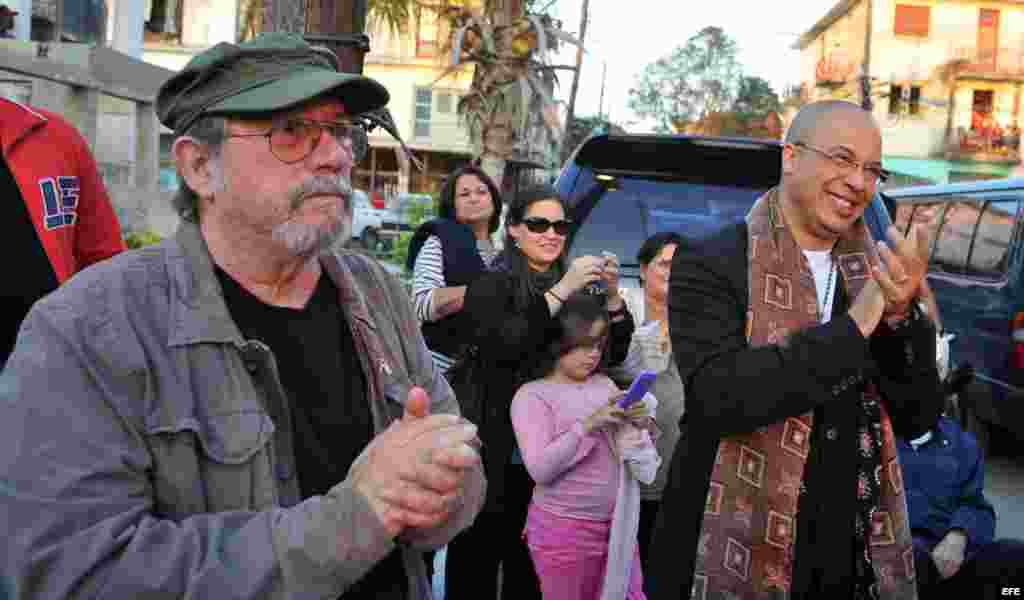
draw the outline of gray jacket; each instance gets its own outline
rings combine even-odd
[[[243,339],[228,312],[205,244],[196,225],[185,223],[173,240],[120,256],[85,270],[33,307],[24,324],[0,385],[0,597],[133,599],[138,598],[268,598],[335,599],[396,547],[371,509],[346,478],[324,496],[300,500],[294,460],[290,408],[278,376],[275,358],[264,344]],[[338,253],[323,257],[323,266],[336,285],[366,375],[369,399],[377,432],[401,415],[409,387],[419,384],[431,394],[433,412],[459,412],[451,388],[433,365],[404,289],[374,261],[356,254]],[[402,547],[413,598],[430,598],[420,549],[441,546],[472,522],[481,506],[485,484],[480,468],[468,474],[462,506],[442,528],[418,537],[417,547]]]
[[[660,433],[654,442],[662,462],[652,483],[640,485],[642,500],[661,500],[667,481],[670,463],[681,434],[680,421],[685,411],[685,400],[684,385],[681,379],[667,339],[661,335],[660,321],[650,321],[634,331],[627,356],[622,365],[612,370],[611,374],[619,380],[631,380],[645,370],[654,371],[657,376],[650,390],[658,402],[655,419]]]

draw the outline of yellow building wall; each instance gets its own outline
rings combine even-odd
[[[949,112],[950,83],[941,77],[942,67],[954,59],[972,59],[977,56],[978,12],[983,8],[999,9],[1000,13],[998,64],[1024,73],[1024,6],[1002,2],[954,2],[943,0],[873,0],[870,73],[874,79],[874,114],[882,129],[885,155],[928,157],[943,152]],[[817,63],[828,51],[843,47],[850,56],[862,58],[866,2],[861,2],[852,12],[832,25],[801,52],[801,80],[813,90],[812,99],[839,98],[860,102],[859,90],[853,80],[845,87],[829,89],[815,86]],[[1004,127],[1021,118],[1016,109],[1019,83],[960,78],[956,83],[953,129],[970,126],[974,90],[992,90],[994,94],[994,116]],[[897,35],[894,31],[896,4],[924,5],[931,7],[929,35],[925,38]],[[890,114],[888,94],[892,84],[921,87],[920,109],[918,115]]]
[[[999,43],[1000,47],[1000,62],[1010,61],[1019,67],[1024,51],[1024,7],[1016,4],[993,2],[962,3],[939,0],[874,0],[872,48],[872,73],[875,77],[922,80],[935,76],[935,69],[954,58],[971,58],[976,56],[979,13],[982,8],[997,9],[1000,13]],[[896,35],[894,31],[895,10],[896,4],[905,4],[930,6],[930,31],[927,39]]]
[[[364,63],[364,74],[377,80],[388,89],[390,96],[388,107],[403,138],[409,146],[419,149],[459,153],[471,153],[467,129],[457,114],[458,99],[468,90],[472,80],[472,68],[465,67],[438,81],[448,65],[448,55],[423,58],[416,56],[415,24],[410,25],[407,32],[396,33],[379,23],[370,26],[371,48]],[[414,133],[416,116],[416,89],[432,88],[432,94],[429,137],[416,137]],[[396,143],[389,135],[378,129],[371,136],[371,144],[375,146],[392,146]],[[441,94],[450,94],[450,111],[441,112],[440,99]]]
[[[814,83],[818,78],[818,66],[823,63],[830,65],[835,75],[852,80],[857,77],[864,59],[865,39],[867,28],[867,12],[865,4],[861,3],[834,23],[801,52],[800,59],[801,82],[809,83],[812,100],[847,96],[854,90],[815,89]]]
[[[465,92],[471,79],[467,73],[458,78],[450,77],[434,84],[440,72],[427,68],[412,68],[402,65],[368,64],[364,65],[364,74],[377,80],[388,89],[390,96],[388,107],[402,137],[408,145],[417,148],[449,152],[469,152],[469,140],[466,128],[457,117],[456,108],[458,100]],[[416,89],[428,88],[433,90],[431,106],[430,137],[414,137],[416,101]],[[389,135],[378,129],[371,134],[371,142],[374,146],[383,145],[392,145],[393,140]],[[451,94],[450,111],[442,114],[439,109],[439,96],[444,93]]]

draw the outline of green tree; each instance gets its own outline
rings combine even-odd
[[[644,67],[634,87],[628,91],[628,106],[641,117],[654,119],[656,131],[665,132],[681,129],[685,123],[701,120],[710,114],[730,110],[737,97],[742,77],[741,68],[736,56],[737,52],[736,43],[721,28],[711,26],[703,29],[669,54]]]
[[[160,243],[163,239],[157,232],[148,229],[137,231],[133,231],[126,233],[123,237],[128,249],[137,249],[146,246]]]
[[[623,134],[627,133],[622,127],[600,116],[583,116],[574,118],[567,128],[566,137],[560,162],[564,163],[575,149],[592,134],[606,133]]]
[[[435,196],[430,203],[424,202],[418,202],[411,204],[406,215],[403,215],[404,222],[408,223],[411,229],[400,233],[392,248],[390,254],[383,258],[399,266],[404,270],[408,255],[409,245],[416,229],[424,222],[434,217],[437,213],[439,198]],[[406,276],[411,275],[405,272]]]
[[[769,82],[759,77],[753,76],[743,76],[740,81],[736,100],[733,105],[733,111],[740,114],[756,115],[762,117],[771,112],[779,112],[781,108],[781,101]]]

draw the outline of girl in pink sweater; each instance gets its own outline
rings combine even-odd
[[[545,600],[644,600],[636,534],[639,510],[638,480],[652,480],[660,461],[648,432],[656,400],[649,395],[626,413],[615,405],[623,394],[608,377],[598,372],[608,333],[609,319],[602,298],[578,293],[567,299],[558,316],[559,334],[550,346],[547,364],[540,370],[546,375],[519,388],[512,402],[511,417],[524,462],[536,484],[526,524],[526,537]]]

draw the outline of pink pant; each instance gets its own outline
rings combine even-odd
[[[527,543],[541,587],[544,600],[596,600],[600,598],[607,560],[610,525],[610,521],[595,521],[562,517],[541,509],[535,504],[531,504],[526,523]],[[643,580],[638,549],[634,556],[626,600],[646,600],[642,587]]]

